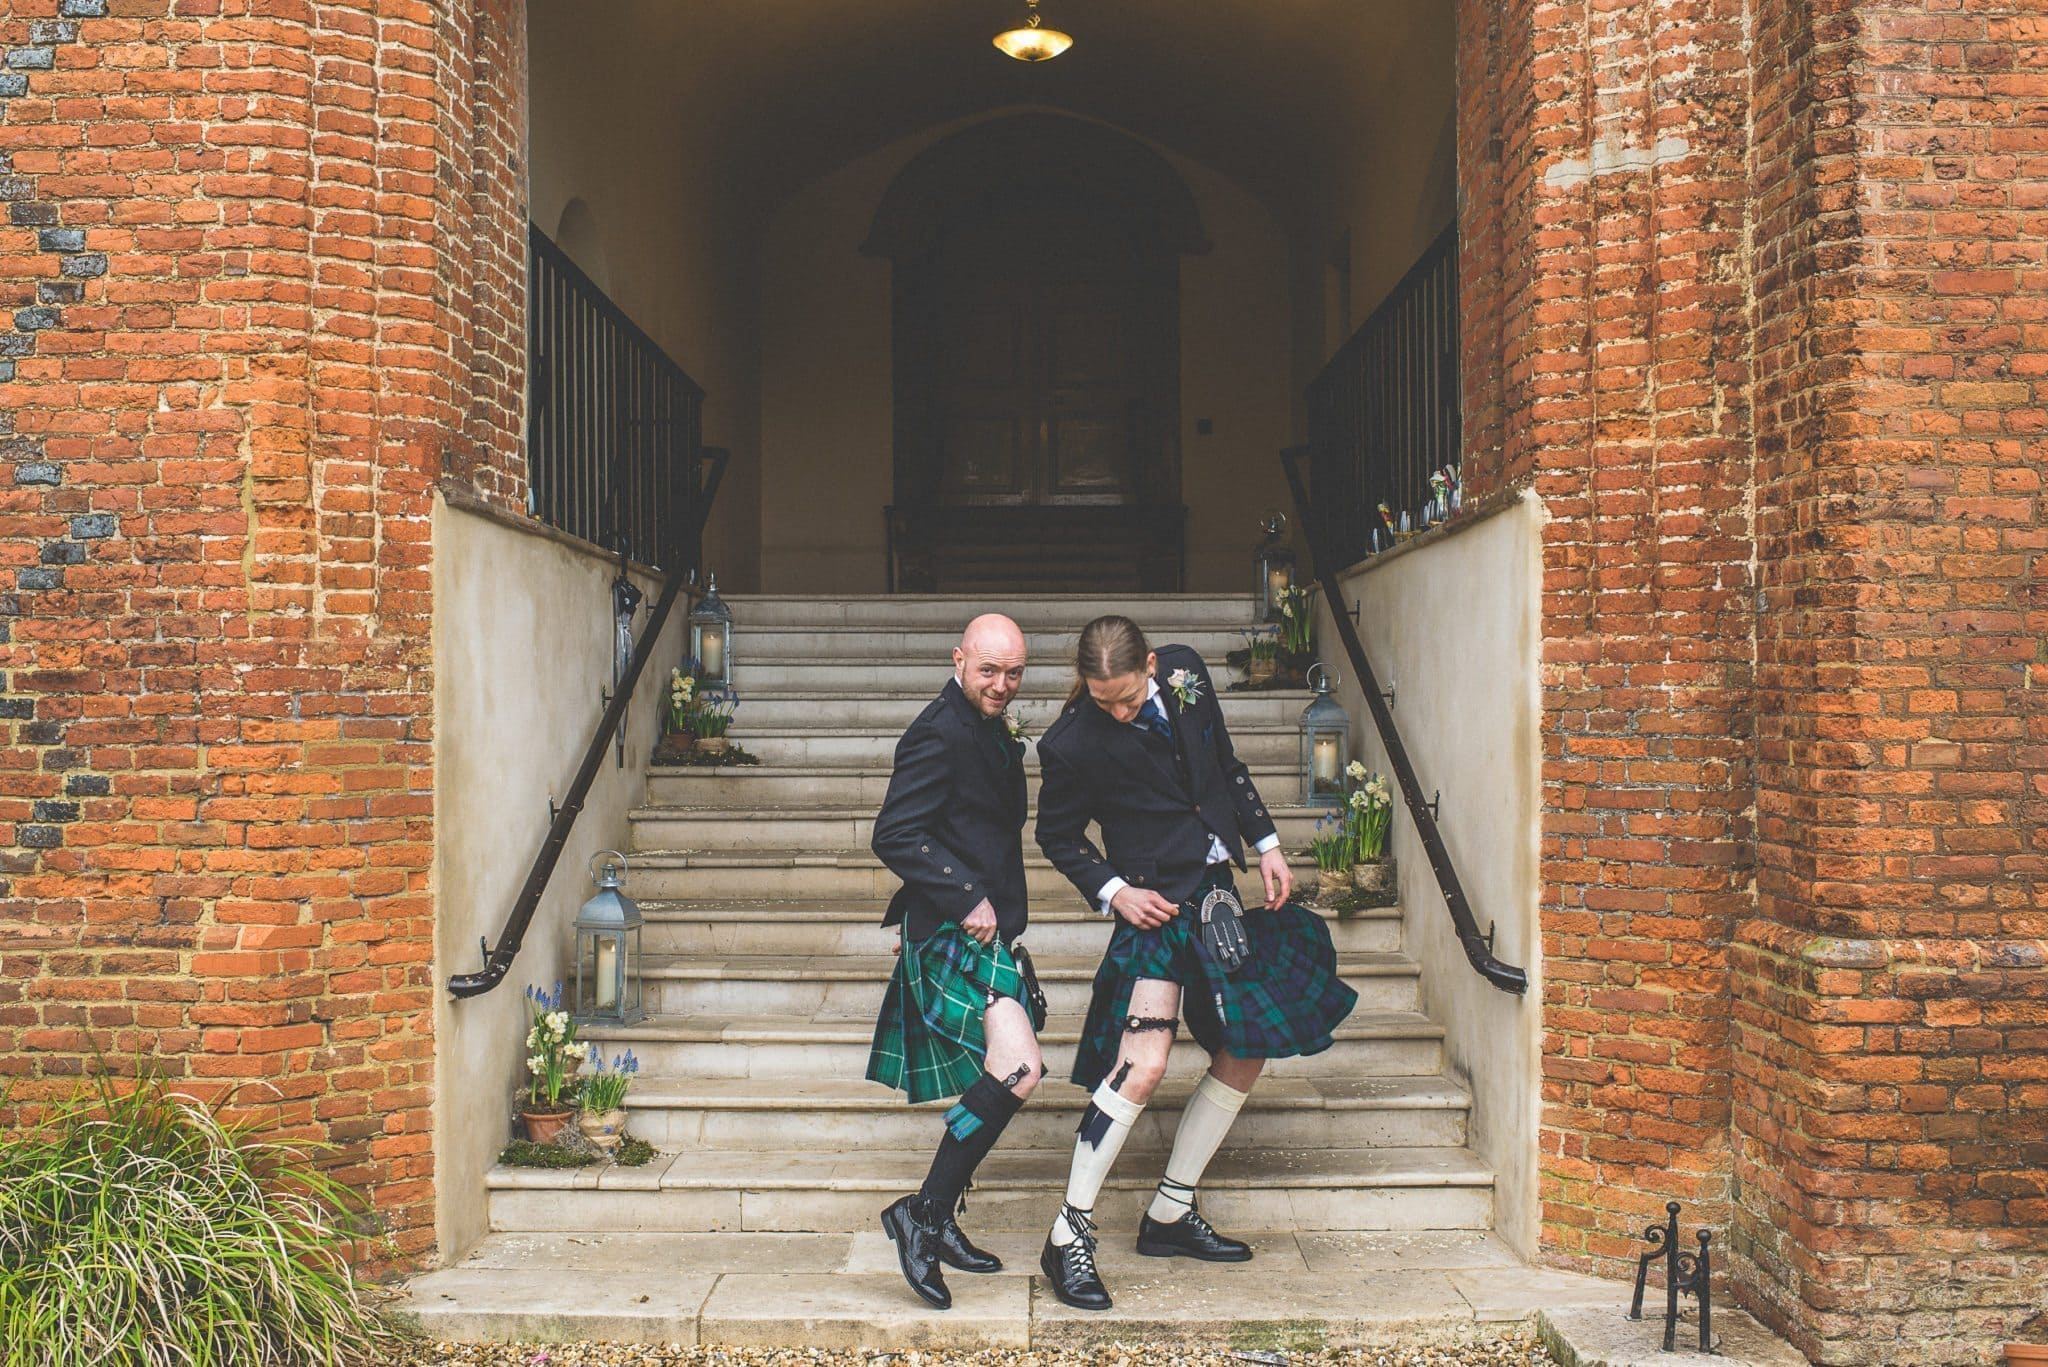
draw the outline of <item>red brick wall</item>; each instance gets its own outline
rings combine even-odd
[[[405,1256],[432,1244],[431,840],[430,498],[445,456],[472,470],[516,449],[519,319],[505,283],[524,245],[480,253],[471,235],[472,197],[522,168],[479,165],[468,149],[477,103],[487,104],[491,157],[518,143],[517,30],[475,43],[470,18],[428,3],[276,4],[238,0],[8,0],[0,17],[0,96],[0,201],[0,547],[0,726],[0,1065],[26,1103],[65,1091],[97,1044],[121,1066],[141,1055],[202,1087],[260,1083],[244,1099],[281,1098],[285,1125],[341,1143],[344,1179],[370,1192]]]
[[[1732,1273],[1743,1298],[1824,1362],[1979,1362],[2041,1304],[2048,1219],[2048,981],[2040,833],[2044,828],[2042,508],[2043,135],[2048,28],[2010,6],[1674,3],[1610,7],[1469,0],[1461,7],[1461,221],[1465,235],[1468,476],[1476,492],[1527,475],[1545,498],[1544,1138],[1545,1246],[1618,1272],[1629,1239],[1669,1194],[1731,1235]]]
[[[1676,1196],[1694,1217],[1725,1224],[1730,1192],[1726,940],[1749,906],[1751,643],[1745,227],[1747,72],[1740,59],[1744,11],[1730,0],[1618,7],[1509,1],[1497,10],[1470,3],[1461,95],[1465,149],[1500,138],[1501,158],[1466,160],[1466,261],[1503,263],[1492,277],[1468,271],[1468,355],[1498,334],[1503,378],[1468,391],[1468,425],[1500,449],[1476,455],[1474,490],[1529,476],[1545,501],[1542,682],[1544,705],[1542,1204],[1546,1249],[1613,1274],[1625,1270],[1645,1226]]]
[[[1737,1022],[1738,1246],[1758,1273],[1746,1289],[1821,1362],[1978,1363],[2008,1337],[2041,1337],[2048,1250],[2048,906],[2041,883],[2048,812],[2048,726],[2039,701],[2048,613],[2037,582],[2048,540],[2042,526],[2044,241],[2038,209],[2048,200],[2048,26],[2016,6],[1901,3],[1769,8],[1759,59],[1758,254],[1760,657],[1757,904],[1732,953]]]

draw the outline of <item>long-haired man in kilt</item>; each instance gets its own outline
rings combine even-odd
[[[1044,1073],[1032,1014],[1042,1012],[1027,955],[1011,949],[1026,927],[1028,908],[1021,835],[1028,805],[1023,743],[1011,731],[1006,710],[1023,681],[1026,647],[1023,633],[1007,616],[983,615],[969,624],[953,654],[955,677],[909,727],[896,748],[893,774],[875,825],[872,849],[903,882],[883,921],[901,928],[898,958],[877,1023],[867,1076],[905,1091],[913,1104],[955,1096],[925,1183],[883,1211],[882,1226],[896,1244],[904,1277],[920,1297],[941,1310],[952,1304],[941,1266],[982,1273],[999,1271],[1001,1260],[973,1245],[959,1228],[955,1212],[974,1172]]]
[[[1137,1231],[1139,1254],[1235,1263],[1251,1258],[1250,1246],[1214,1231],[1197,1208],[1196,1188],[1268,1058],[1314,1054],[1327,1048],[1357,997],[1339,975],[1330,934],[1320,918],[1291,902],[1292,876],[1264,801],[1235,753],[1208,673],[1197,651],[1175,644],[1153,650],[1130,619],[1107,615],[1088,624],[1079,641],[1075,695],[1038,742],[1042,781],[1036,839],[1050,860],[1115,926],[1099,970],[1072,1077],[1094,1091],[1081,1123],[1066,1195],[1041,1256],[1041,1267],[1060,1300],[1082,1309],[1108,1309],[1112,1302],[1096,1268],[1093,1206],[1123,1142],[1163,1076],[1181,1014],[1211,1063],[1186,1105],[1162,1179]],[[1247,844],[1258,854],[1264,909],[1247,914],[1236,898],[1232,866],[1243,867]],[[1087,838],[1091,819],[1101,829],[1102,849]]]

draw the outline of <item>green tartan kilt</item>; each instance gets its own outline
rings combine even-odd
[[[867,1073],[869,1079],[906,1092],[912,1104],[961,1095],[981,1073],[986,1055],[984,1015],[991,998],[1010,997],[1024,1004],[1023,977],[1008,948],[999,939],[984,947],[956,925],[948,925],[920,943],[906,941],[887,987],[874,1033]]]
[[[1091,1001],[1071,1080],[1092,1090],[1106,1077],[1117,1060],[1133,987],[1141,978],[1182,984],[1182,1016],[1199,1045],[1212,1056],[1220,1050],[1241,1058],[1275,1058],[1314,1055],[1332,1046],[1334,1030],[1354,1009],[1358,997],[1339,974],[1329,930],[1321,917],[1291,901],[1275,912],[1248,905],[1244,924],[1252,955],[1232,973],[1210,956],[1196,925],[1195,907],[1218,876],[1212,874],[1183,906],[1182,913],[1158,928],[1142,931],[1120,918],[1095,978]]]

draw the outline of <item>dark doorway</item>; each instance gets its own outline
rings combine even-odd
[[[1057,590],[1173,591],[1181,587],[1183,558],[1179,450],[1179,255],[1204,246],[1188,192],[1158,155],[1120,134],[1073,118],[1022,116],[978,126],[930,149],[904,170],[882,205],[868,249],[894,260],[895,471],[890,523],[890,583],[896,591]]]

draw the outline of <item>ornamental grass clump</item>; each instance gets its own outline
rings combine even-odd
[[[257,1122],[226,1118],[222,1103],[207,1104],[170,1091],[160,1077],[147,1072],[126,1092],[101,1075],[93,1088],[49,1117],[32,1133],[0,1138],[0,1362],[9,1367],[197,1367],[279,1367],[367,1363],[397,1347],[404,1336],[370,1301],[350,1270],[361,1200],[317,1168],[306,1146],[263,1137]]]

